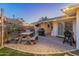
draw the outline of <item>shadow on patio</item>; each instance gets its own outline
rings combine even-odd
[[[74,49],[76,49],[68,44],[63,44],[62,41],[63,39],[56,37],[43,37],[39,36],[38,41],[35,45],[29,45],[25,44],[27,45],[21,44],[11,44],[11,43],[9,44],[5,44],[5,46],[10,48],[15,49],[20,51],[32,53],[41,54],[52,54],[64,52]]]

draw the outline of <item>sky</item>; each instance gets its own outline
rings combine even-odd
[[[63,14],[64,13],[60,10],[62,9],[75,4],[71,3],[0,3],[0,8],[3,8],[4,10],[4,15],[11,18],[12,18],[14,14],[16,19],[17,18],[20,17],[18,18],[23,18],[25,21],[26,22],[30,23],[38,21],[41,17],[43,17],[47,16],[49,18],[57,17],[58,16],[62,16]]]

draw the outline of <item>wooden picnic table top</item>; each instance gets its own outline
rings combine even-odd
[[[34,32],[32,32],[28,31],[30,32],[24,32],[20,34],[22,35],[29,35],[33,33]]]

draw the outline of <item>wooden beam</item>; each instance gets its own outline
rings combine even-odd
[[[1,47],[4,47],[4,19],[3,12],[3,8],[1,8],[1,23],[2,35],[1,43]]]

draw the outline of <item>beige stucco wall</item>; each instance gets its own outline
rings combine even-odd
[[[48,27],[48,24],[50,24],[49,20],[48,22],[40,23],[40,27],[45,29],[45,33],[48,35],[53,36],[59,36],[63,37],[63,35],[58,35],[58,24],[61,23],[63,24],[63,29],[62,27],[64,33],[65,23],[66,22],[71,22],[72,21],[73,22],[73,26],[74,38],[76,37],[76,19],[64,19],[66,20],[57,21],[53,22],[55,21],[51,21],[52,25],[50,25],[54,27],[52,28]]]
[[[73,28],[74,37],[76,40],[76,19],[74,18],[72,19],[64,19],[60,21],[57,21],[53,22],[53,29],[51,35],[54,36],[58,36],[63,37],[65,35],[58,35],[58,24],[61,23],[63,24],[63,29],[62,27],[63,31],[61,32],[64,32],[65,26],[65,22],[73,22],[73,26],[72,24]]]
[[[48,30],[47,23],[41,23],[40,26],[42,28],[44,28],[45,32],[46,35],[48,32]]]
[[[42,28],[44,28],[46,36],[47,35],[51,35],[51,28],[52,27],[48,27],[48,23],[49,25],[50,26],[50,23],[48,22],[43,22],[45,23],[41,23],[40,26]]]

